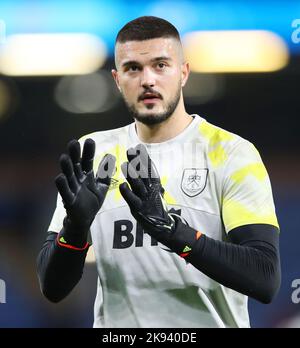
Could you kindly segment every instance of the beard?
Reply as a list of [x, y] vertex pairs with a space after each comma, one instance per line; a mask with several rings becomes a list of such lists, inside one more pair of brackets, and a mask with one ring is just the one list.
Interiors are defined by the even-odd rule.
[[[129, 103], [123, 95], [123, 98], [126, 105], [131, 116], [138, 121], [148, 126], [160, 124], [166, 120], [171, 117], [177, 107], [178, 104], [180, 100], [181, 92], [181, 83], [180, 83], [173, 98], [169, 102], [166, 107], [165, 110], [159, 113], [143, 113], [138, 111], [134, 104]], [[156, 105], [152, 104], [148, 104], [147, 106], [146, 104], [147, 109], [152, 109]]]

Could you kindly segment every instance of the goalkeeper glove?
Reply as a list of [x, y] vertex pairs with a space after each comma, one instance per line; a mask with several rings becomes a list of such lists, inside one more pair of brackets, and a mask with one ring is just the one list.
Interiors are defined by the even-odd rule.
[[144, 231], [169, 248], [183, 257], [188, 256], [192, 250], [194, 243], [200, 238], [201, 233], [183, 223], [178, 215], [169, 212], [163, 197], [164, 191], [160, 181], [159, 175], [152, 160], [149, 156], [145, 147], [141, 144], [132, 149], [132, 148], [127, 151], [128, 162], [123, 163], [121, 167], [123, 173], [130, 185], [131, 190], [126, 182], [120, 185], [120, 191], [123, 197], [129, 206], [132, 214], [136, 220], [140, 223]]
[[115, 166], [115, 157], [109, 154], [104, 156], [98, 167], [96, 178], [93, 171], [93, 163], [95, 151], [95, 142], [91, 139], [87, 139], [84, 144], [82, 155], [80, 159], [80, 143], [76, 140], [70, 141], [68, 145], [68, 154], [63, 154], [60, 159], [60, 165], [62, 170], [62, 174], [58, 175], [55, 180], [57, 188], [62, 198], [67, 215], [64, 220], [64, 226], [58, 237], [58, 243], [63, 246], [69, 246], [74, 249], [81, 249], [77, 246], [84, 246], [83, 249], [87, 247], [87, 237], [90, 226], [103, 203], [109, 187], [111, 179]]

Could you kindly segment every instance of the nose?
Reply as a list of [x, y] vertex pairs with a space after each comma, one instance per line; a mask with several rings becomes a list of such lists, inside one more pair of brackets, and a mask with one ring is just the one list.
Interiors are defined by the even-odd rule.
[[155, 78], [154, 74], [149, 67], [145, 67], [142, 72], [141, 77], [141, 86], [145, 88], [154, 87], [155, 85]]

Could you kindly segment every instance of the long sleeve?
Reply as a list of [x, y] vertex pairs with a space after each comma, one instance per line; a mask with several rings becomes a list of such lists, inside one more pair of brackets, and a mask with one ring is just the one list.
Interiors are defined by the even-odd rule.
[[37, 264], [38, 276], [41, 290], [45, 297], [52, 302], [59, 302], [69, 294], [82, 277], [85, 260], [88, 248], [84, 250], [73, 250], [60, 246], [57, 242], [57, 233], [53, 232], [50, 232], [39, 253], [37, 260]]
[[[264, 303], [270, 303], [277, 292], [279, 288], [281, 280], [280, 258], [279, 251], [279, 231], [275, 226], [264, 224], [257, 224], [241, 226], [229, 232], [228, 237], [228, 241], [218, 241], [203, 235], [199, 238], [196, 230], [178, 221], [178, 225], [171, 244], [167, 246], [179, 254], [184, 255], [186, 261], [211, 278], [223, 285], [253, 298]], [[189, 250], [186, 254], [183, 254], [184, 249]]]

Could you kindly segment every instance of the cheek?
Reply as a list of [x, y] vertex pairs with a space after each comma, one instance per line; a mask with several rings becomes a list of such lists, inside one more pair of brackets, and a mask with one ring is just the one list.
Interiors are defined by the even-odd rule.
[[135, 88], [134, 84], [130, 81], [123, 80], [122, 83], [120, 83], [121, 92], [126, 99], [129, 100], [136, 98], [137, 92], [137, 88]]
[[173, 87], [177, 86], [181, 80], [182, 76], [181, 71], [180, 69], [172, 69], [169, 73], [165, 75], [165, 79], [170, 82], [168, 83]]
[[165, 90], [167, 94], [172, 96], [177, 90], [179, 85], [180, 87], [181, 85], [181, 75], [178, 71], [170, 76], [167, 76], [165, 80], [165, 86], [167, 86]]
[[121, 84], [119, 84], [123, 87], [121, 88], [124, 89], [128, 92], [131, 92], [129, 91], [134, 90], [137, 82], [136, 83], [136, 79], [132, 78], [125, 78], [121, 80]]

